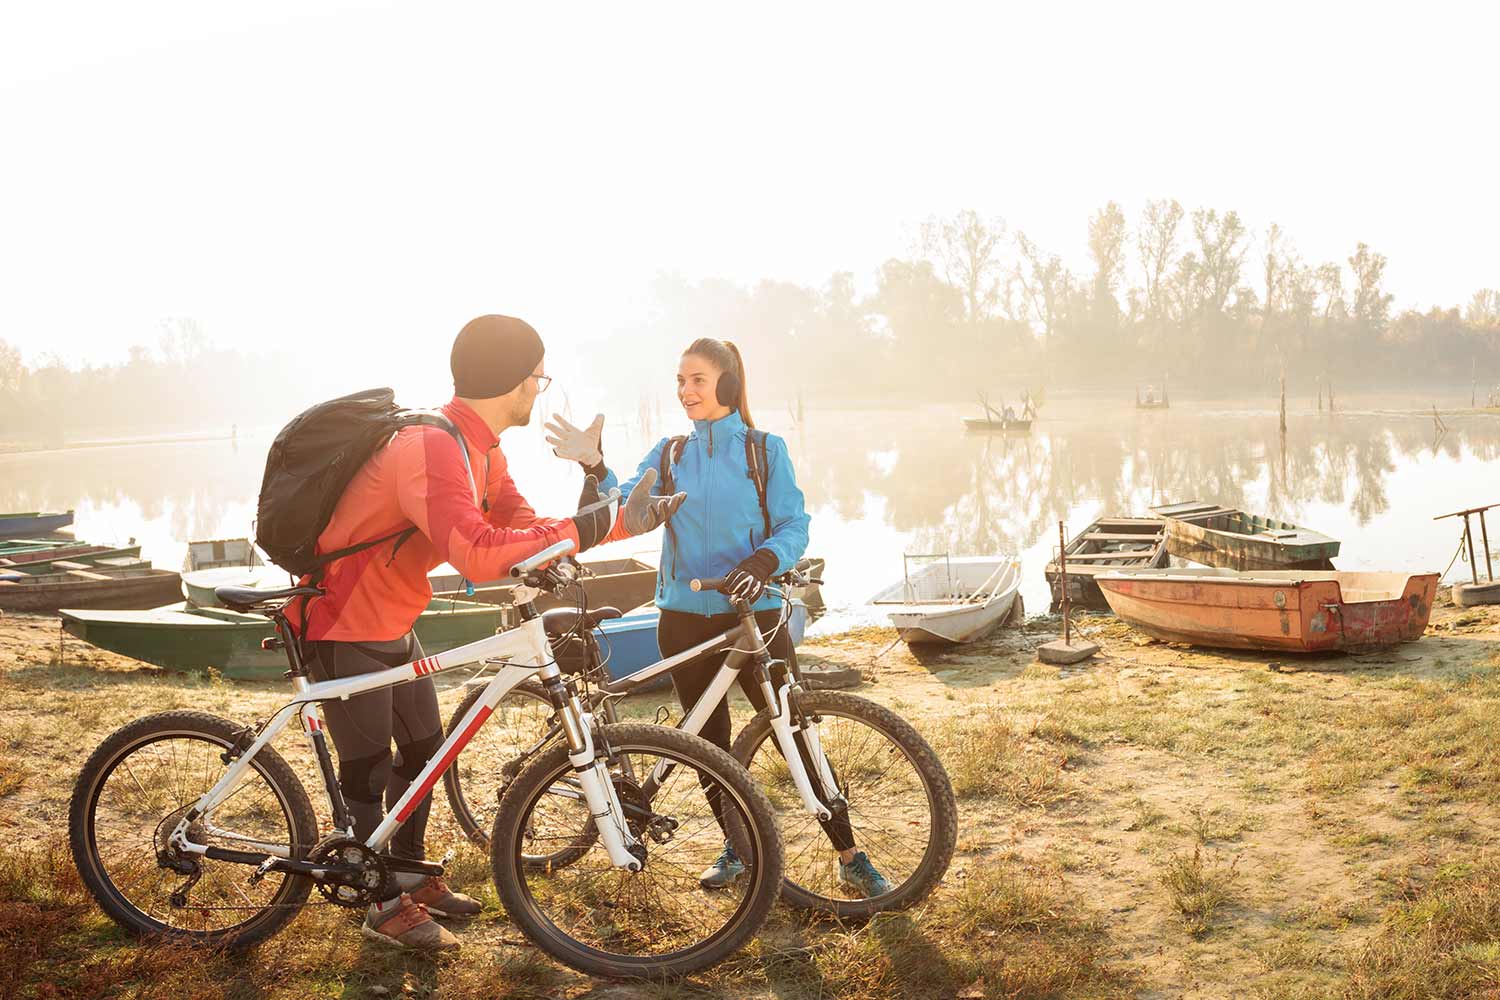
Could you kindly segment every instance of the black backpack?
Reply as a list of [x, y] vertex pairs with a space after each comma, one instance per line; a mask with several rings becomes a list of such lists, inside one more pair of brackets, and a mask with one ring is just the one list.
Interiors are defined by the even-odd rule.
[[457, 428], [440, 413], [405, 410], [395, 405], [393, 389], [383, 388], [358, 392], [310, 407], [292, 420], [278, 433], [269, 450], [257, 507], [256, 542], [274, 563], [296, 577], [312, 575], [334, 560], [395, 539], [394, 552], [418, 528], [411, 526], [381, 537], [319, 555], [315, 548], [348, 484], [361, 467], [402, 428], [419, 424], [440, 426], [455, 437], [467, 468], [468, 451]]

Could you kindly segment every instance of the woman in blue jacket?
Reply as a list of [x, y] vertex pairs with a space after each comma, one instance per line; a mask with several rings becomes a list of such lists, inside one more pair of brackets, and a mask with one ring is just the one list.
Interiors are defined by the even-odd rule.
[[[732, 343], [704, 337], [692, 343], [682, 355], [677, 376], [677, 396], [694, 428], [685, 438], [663, 438], [641, 461], [633, 478], [619, 486], [625, 495], [648, 470], [663, 470], [664, 451], [674, 490], [687, 493], [663, 541], [656, 595], [659, 646], [663, 656], [671, 656], [725, 632], [738, 623], [730, 597], [715, 591], [692, 592], [687, 583], [694, 578], [727, 577], [727, 591], [751, 603], [763, 634], [773, 637], [767, 646], [771, 656], [795, 665], [795, 652], [787, 628], [778, 628], [783, 600], [766, 589], [768, 580], [791, 569], [807, 550], [809, 520], [784, 439], [765, 434], [765, 508], [748, 467], [760, 452], [746, 441], [754, 426], [747, 402], [746, 374], [739, 352]], [[824, 829], [839, 854], [839, 879], [867, 899], [891, 891], [891, 886], [856, 846], [846, 817], [824, 822]], [[721, 651], [683, 665], [671, 674], [678, 698], [686, 711], [704, 693], [725, 657]], [[727, 842], [719, 859], [699, 877], [704, 887], [728, 887], [745, 869]], [[727, 751], [732, 743], [727, 699], [709, 717], [700, 735]], [[583, 433], [563, 423], [566, 433], [592, 434], [593, 454], [570, 454], [595, 472], [605, 472], [597, 445], [601, 419]], [[739, 677], [742, 690], [758, 712], [767, 706], [762, 693], [748, 671]], [[614, 474], [606, 471], [600, 489], [616, 485]]]

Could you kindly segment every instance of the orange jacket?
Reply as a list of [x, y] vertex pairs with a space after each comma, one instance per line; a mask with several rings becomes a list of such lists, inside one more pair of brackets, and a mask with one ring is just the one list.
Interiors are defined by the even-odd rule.
[[[573, 520], [539, 518], [514, 485], [497, 438], [475, 411], [455, 397], [440, 410], [459, 430], [467, 447], [475, 486], [482, 485], [487, 513], [474, 493], [456, 441], [444, 428], [423, 425], [402, 429], [355, 474], [318, 541], [317, 552], [329, 552], [414, 526], [419, 529], [393, 552], [394, 540], [336, 560], [326, 567], [321, 584], [326, 594], [308, 601], [306, 635], [309, 640], [384, 641], [405, 636], [433, 596], [426, 573], [447, 561], [471, 581], [486, 582], [506, 576], [512, 564], [564, 538], [579, 542]], [[289, 618], [300, 625], [303, 609], [294, 605]]]

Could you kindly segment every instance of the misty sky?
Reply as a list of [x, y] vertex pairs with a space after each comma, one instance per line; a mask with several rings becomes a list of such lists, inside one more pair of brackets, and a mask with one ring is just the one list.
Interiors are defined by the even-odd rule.
[[0, 21], [0, 334], [33, 361], [52, 350], [72, 362], [117, 360], [128, 343], [155, 343], [163, 317], [195, 317], [217, 343], [308, 345], [368, 366], [431, 351], [441, 372], [452, 333], [477, 312], [516, 312], [543, 329], [554, 357], [627, 326], [643, 312], [654, 272], [821, 283], [834, 270], [852, 270], [866, 288], [881, 261], [909, 250], [911, 227], [925, 216], [969, 207], [1000, 216], [1082, 269], [1087, 215], [1114, 198], [1131, 219], [1151, 196], [1238, 210], [1257, 236], [1278, 221], [1307, 261], [1346, 258], [1361, 238], [1386, 255], [1397, 307], [1463, 304], [1476, 288], [1500, 286], [1494, 50], [1500, 19], [1492, 5], [1123, 4], [943, 5], [517, 5], [263, 0], [257, 4], [83, 3], [11, 5]]

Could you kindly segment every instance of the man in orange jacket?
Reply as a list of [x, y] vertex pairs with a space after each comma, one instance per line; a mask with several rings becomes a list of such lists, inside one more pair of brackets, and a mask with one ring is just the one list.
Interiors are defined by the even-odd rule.
[[[459, 432], [463, 446], [446, 429], [425, 424], [402, 429], [354, 475], [318, 540], [317, 552], [331, 552], [415, 526], [418, 530], [402, 541], [367, 548], [327, 564], [320, 583], [324, 592], [288, 616], [304, 622], [310, 672], [316, 680], [344, 678], [409, 663], [424, 655], [411, 628], [432, 597], [427, 572], [446, 561], [475, 582], [502, 578], [513, 564], [562, 539], [573, 540], [579, 553], [601, 542], [651, 531], [680, 507], [683, 496], [651, 497], [651, 482], [636, 488], [616, 519], [613, 505], [586, 504], [597, 496], [595, 475], [586, 475], [580, 513], [572, 517], [539, 518], [512, 481], [498, 438], [505, 428], [528, 425], [535, 398], [546, 386], [543, 344], [533, 327], [513, 317], [486, 315], [469, 322], [457, 336], [450, 357], [456, 395], [440, 410]], [[360, 839], [366, 838], [421, 771], [444, 738], [432, 678], [414, 682], [324, 704], [327, 727], [338, 751], [340, 787]], [[458, 940], [430, 916], [461, 917], [479, 913], [479, 903], [449, 889], [442, 879], [400, 874], [393, 877], [400, 894], [369, 908], [362, 932], [380, 943], [432, 951], [458, 948]], [[422, 860], [431, 789], [391, 842], [393, 856]]]

